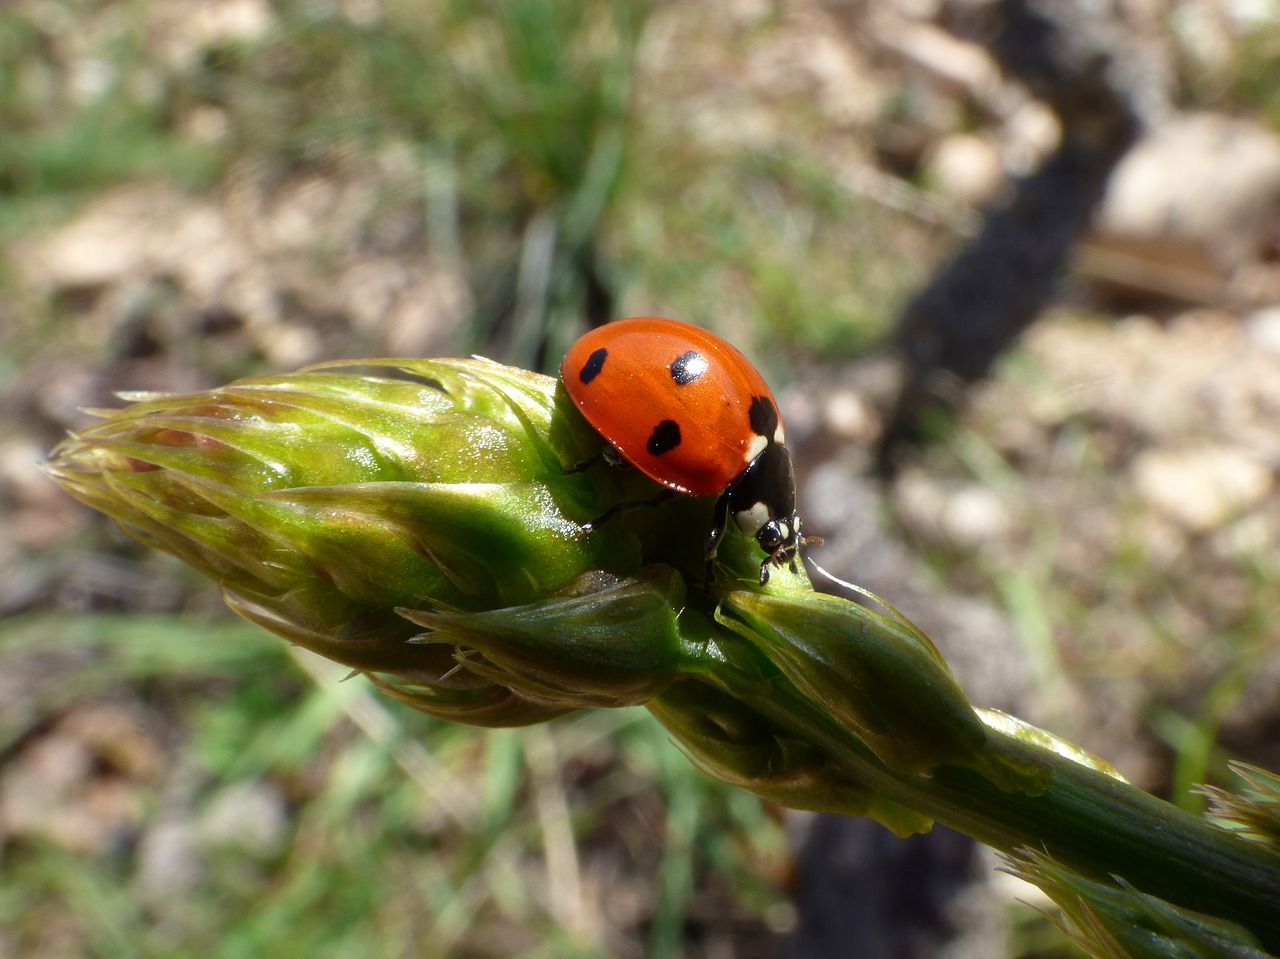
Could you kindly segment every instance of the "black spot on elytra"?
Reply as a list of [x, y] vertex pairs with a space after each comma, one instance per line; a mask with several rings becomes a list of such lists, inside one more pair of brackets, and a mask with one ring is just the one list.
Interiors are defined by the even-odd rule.
[[659, 456], [679, 446], [681, 442], [681, 435], [679, 425], [673, 420], [666, 419], [659, 422], [655, 427], [647, 442], [647, 450], [651, 455]]
[[608, 356], [608, 348], [599, 348], [591, 353], [579, 373], [580, 382], [587, 385], [601, 372]]
[[772, 442], [775, 433], [779, 424], [779, 420], [775, 405], [766, 397], [754, 396], [749, 409], [749, 424], [754, 433], [765, 437]]
[[671, 377], [676, 384], [682, 386], [693, 382], [700, 378], [708, 369], [708, 362], [701, 354], [691, 349], [675, 359], [670, 366]]

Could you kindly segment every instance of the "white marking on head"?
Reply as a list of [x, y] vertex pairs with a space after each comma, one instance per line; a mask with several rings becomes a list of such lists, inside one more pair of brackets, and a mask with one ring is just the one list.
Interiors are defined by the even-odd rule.
[[748, 508], [734, 513], [733, 517], [736, 523], [743, 532], [749, 536], [755, 536], [769, 521], [769, 511], [765, 504], [758, 502]]
[[773, 440], [776, 444], [785, 445], [784, 429], [780, 421], [775, 430]]
[[759, 434], [753, 434], [744, 455], [744, 461], [749, 464], [755, 460], [764, 450], [769, 444], [768, 438]]

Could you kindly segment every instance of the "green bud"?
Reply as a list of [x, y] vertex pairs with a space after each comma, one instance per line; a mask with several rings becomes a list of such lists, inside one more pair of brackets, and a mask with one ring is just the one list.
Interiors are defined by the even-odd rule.
[[1246, 929], [1223, 919], [1186, 909], [1140, 891], [1116, 876], [1107, 881], [1074, 872], [1044, 853], [1025, 849], [1009, 858], [1008, 871], [1041, 888], [1064, 911], [1068, 932], [1089, 954], [1127, 959], [1168, 959], [1172, 957], [1214, 957], [1218, 959], [1267, 959], [1269, 954], [1259, 949], [1257, 941]]
[[680, 680], [648, 703], [648, 709], [681, 744], [692, 761], [710, 776], [790, 808], [871, 817], [901, 836], [927, 831], [933, 825], [928, 818], [857, 784], [822, 751], [778, 727], [734, 697], [701, 680]]
[[[975, 711], [985, 726], [1029, 745], [1058, 755], [1108, 776], [1120, 782], [1127, 782], [1121, 773], [1111, 764], [1082, 748], [1056, 735], [999, 710], [978, 707]], [[1005, 782], [987, 769], [989, 775], [1010, 789], [1018, 788], [1031, 794], [1039, 794], [1048, 784], [1048, 770], [1040, 763], [1026, 769], [1027, 777], [1020, 783]]]
[[597, 567], [627, 573], [640, 569], [641, 544], [628, 523], [609, 524], [587, 536], [581, 524], [599, 514], [637, 479], [606, 468], [567, 476], [563, 470], [597, 452], [601, 443], [550, 378], [479, 360], [413, 360], [323, 365], [292, 374], [241, 381], [207, 392], [175, 396], [146, 395], [61, 444], [46, 466], [50, 475], [75, 497], [115, 518], [127, 534], [181, 558], [219, 583], [233, 609], [274, 632], [357, 669], [393, 672], [410, 680], [439, 678], [438, 650], [408, 642], [422, 630], [396, 613], [396, 608], [472, 612], [535, 603]]
[[946, 664], [926, 637], [909, 624], [891, 619], [843, 599], [814, 593], [778, 596], [737, 590], [724, 597], [719, 620], [762, 653], [807, 698], [829, 712], [890, 768], [906, 773], [927, 773], [940, 764], [969, 764], [977, 761], [986, 739], [984, 728]]
[[677, 612], [684, 605], [685, 587], [679, 575], [669, 567], [649, 567], [642, 578], [619, 579], [598, 574], [583, 578], [563, 595], [521, 606], [471, 613], [400, 610], [404, 617], [429, 629], [414, 641], [430, 647], [454, 649], [457, 662], [468, 672], [521, 693], [527, 699], [553, 707], [613, 707], [645, 703], [669, 684], [681, 666], [683, 647]]
[[[483, 727], [514, 727], [538, 724], [574, 710], [572, 706], [555, 707], [529, 701], [514, 690], [492, 683], [482, 682], [476, 686], [455, 684], [454, 678], [445, 673], [436, 682], [412, 682], [401, 677], [369, 673], [369, 677], [380, 690], [416, 709], [442, 720]], [[461, 670], [456, 674], [475, 680], [474, 674]]]

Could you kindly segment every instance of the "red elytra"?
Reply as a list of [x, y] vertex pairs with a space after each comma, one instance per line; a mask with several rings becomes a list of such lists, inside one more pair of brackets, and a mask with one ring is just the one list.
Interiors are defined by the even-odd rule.
[[757, 539], [767, 555], [761, 566], [761, 583], [768, 581], [768, 565], [793, 564], [802, 539], [795, 504], [794, 476], [775, 399], [765, 381], [742, 353], [719, 337], [699, 327], [671, 319], [642, 317], [618, 320], [588, 332], [571, 347], [560, 366], [566, 392], [588, 422], [624, 460], [670, 490], [691, 495], [720, 495], [706, 543], [707, 562], [713, 560], [729, 514], [743, 531]]
[[570, 348], [560, 368], [567, 392], [587, 420], [628, 462], [656, 481], [685, 494], [704, 495], [723, 492], [746, 468], [768, 442], [782, 442], [780, 425], [776, 426], [777, 436], [761, 436], [752, 429], [749, 412], [754, 399], [764, 399], [776, 412], [776, 404], [766, 382], [741, 352], [719, 337], [699, 327], [668, 319], [646, 317], [617, 320], [587, 333]]

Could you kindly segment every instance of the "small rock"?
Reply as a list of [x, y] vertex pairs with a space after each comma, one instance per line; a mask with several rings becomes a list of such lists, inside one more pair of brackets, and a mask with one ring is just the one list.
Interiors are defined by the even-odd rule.
[[99, 704], [90, 702], [74, 707], [60, 723], [59, 729], [75, 736], [92, 750], [97, 765], [114, 771], [132, 780], [148, 782], [154, 781], [161, 771], [164, 761], [161, 745], [153, 734], [148, 731], [132, 710], [109, 703]]
[[1248, 337], [1251, 342], [1270, 353], [1280, 355], [1280, 306], [1270, 306], [1253, 312], [1242, 320]]
[[1002, 159], [1004, 168], [1013, 176], [1023, 176], [1032, 173], [1061, 144], [1062, 132], [1061, 123], [1057, 115], [1045, 104], [1033, 100], [1020, 105], [1007, 120], [1002, 136]]
[[1008, 533], [1012, 525], [1012, 519], [1003, 499], [989, 487], [978, 484], [968, 484], [955, 490], [947, 497], [941, 517], [941, 529], [951, 543], [962, 548], [977, 548], [1002, 538]]
[[1005, 180], [1005, 173], [998, 150], [985, 138], [971, 134], [955, 134], [941, 138], [924, 159], [926, 177], [940, 193], [952, 200], [974, 207], [984, 207], [995, 198]]
[[141, 797], [137, 785], [116, 777], [99, 775], [93, 752], [84, 741], [68, 732], [56, 730], [31, 742], [0, 776], [0, 837], [34, 837], [73, 852], [96, 856], [118, 845], [135, 827], [141, 813]]
[[883, 426], [879, 416], [859, 391], [841, 389], [832, 392], [823, 405], [823, 424], [830, 432], [844, 440], [869, 444], [880, 438]]
[[188, 818], [166, 817], [157, 822], [144, 833], [138, 846], [136, 883], [139, 891], [146, 898], [160, 899], [194, 889], [204, 876], [205, 868], [198, 851], [195, 827]]
[[1220, 115], [1204, 113], [1181, 116], [1162, 126], [1131, 150], [1111, 176], [1099, 221], [1101, 231], [1122, 236], [1178, 240], [1197, 245], [1229, 265], [1258, 258], [1267, 228], [1280, 208], [1280, 138], [1256, 123]]
[[256, 781], [245, 781], [232, 784], [223, 789], [213, 798], [198, 825], [200, 844], [205, 847], [232, 847], [261, 856], [270, 856], [280, 848], [285, 840], [288, 823], [285, 798], [277, 787], [269, 783]]
[[1236, 447], [1208, 445], [1190, 449], [1153, 449], [1140, 454], [1133, 463], [1132, 473], [1136, 489], [1147, 502], [1181, 524], [1190, 531], [1200, 533], [1217, 529], [1230, 519], [1260, 502], [1273, 488], [1273, 477], [1270, 469], [1247, 451]]
[[977, 483], [943, 486], [918, 471], [911, 471], [899, 477], [895, 490], [895, 505], [903, 522], [925, 538], [943, 541], [954, 548], [977, 549], [1007, 535], [1013, 524], [1012, 516], [999, 494], [988, 487]]

